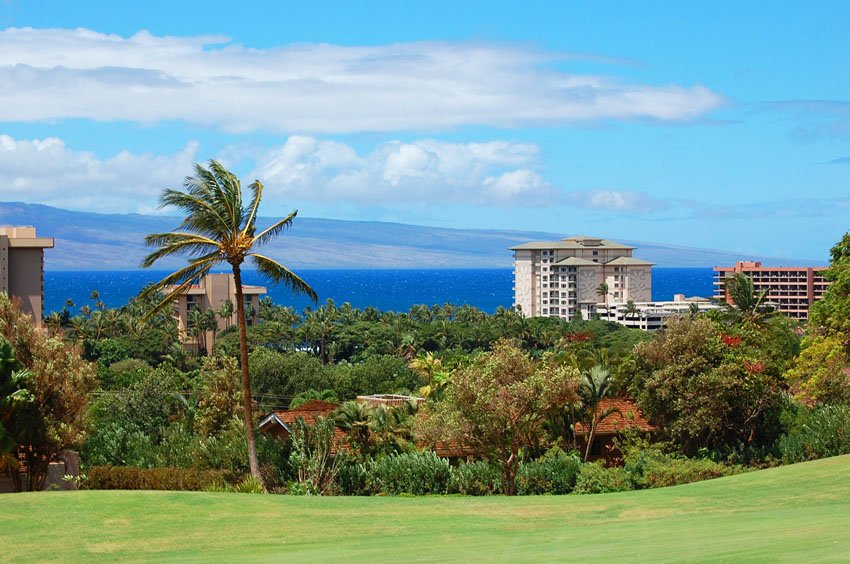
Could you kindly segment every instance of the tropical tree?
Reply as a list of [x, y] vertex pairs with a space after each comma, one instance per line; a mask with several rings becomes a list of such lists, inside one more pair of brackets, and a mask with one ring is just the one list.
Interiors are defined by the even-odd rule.
[[333, 417], [336, 426], [347, 434], [352, 447], [364, 458], [371, 453], [372, 448], [371, 425], [370, 417], [375, 407], [368, 404], [359, 403], [355, 401], [348, 401], [334, 412]]
[[603, 299], [607, 309], [608, 302], [609, 286], [607, 282], [603, 282], [596, 288], [596, 294]]
[[230, 299], [226, 299], [221, 305], [218, 311], [216, 312], [221, 320], [225, 321], [226, 328], [232, 325], [232, 318], [234, 311], [234, 305]]
[[745, 323], [759, 323], [769, 316], [773, 311], [772, 307], [765, 303], [765, 299], [768, 293], [768, 287], [756, 292], [753, 280], [744, 273], [739, 273], [724, 281], [727, 293], [732, 302], [730, 309], [734, 320], [739, 320]]
[[630, 299], [627, 302], [624, 309], [625, 319], [635, 319], [639, 315], [640, 311], [634, 301]]
[[553, 412], [564, 405], [577, 401], [575, 370], [571, 367], [534, 360], [506, 339], [494, 343], [493, 351], [479, 356], [473, 364], [454, 373], [446, 389], [444, 400], [422, 407], [414, 424], [414, 430], [419, 439], [432, 444], [442, 440], [461, 446], [468, 446], [500, 467], [503, 490], [506, 495], [516, 495], [516, 477], [520, 463], [521, 451], [536, 444], [544, 423]]
[[586, 427], [587, 435], [587, 442], [583, 460], [588, 460], [595, 435], [599, 423], [617, 410], [613, 408], [608, 408], [604, 410], [600, 410], [601, 403], [604, 398], [608, 397], [612, 389], [612, 379], [610, 370], [603, 365], [598, 364], [593, 366], [588, 370], [582, 372], [582, 379], [578, 388], [578, 392], [581, 403], [581, 419]]
[[186, 215], [177, 231], [152, 234], [146, 237], [146, 245], [157, 248], [142, 261], [142, 267], [150, 267], [160, 259], [173, 255], [184, 255], [188, 257], [188, 265], [167, 276], [146, 291], [150, 293], [170, 287], [163, 300], [152, 310], [151, 314], [168, 306], [195, 281], [223, 262], [228, 263], [231, 267], [235, 282], [237, 323], [240, 333], [240, 355], [242, 378], [245, 426], [248, 446], [250, 472], [257, 479], [261, 479], [257, 457], [253, 418], [248, 357], [247, 330], [243, 292], [242, 272], [243, 264], [249, 258], [259, 272], [274, 283], [283, 283], [296, 293], [306, 294], [316, 302], [317, 294], [305, 281], [280, 263], [255, 251], [291, 226], [298, 211], [293, 212], [257, 233], [257, 215], [263, 192], [263, 184], [257, 179], [248, 188], [251, 195], [247, 208], [243, 203], [242, 187], [237, 177], [215, 160], [210, 160], [207, 167], [195, 163], [195, 175], [185, 178], [183, 190], [167, 189], [160, 196], [160, 207], [176, 207]]

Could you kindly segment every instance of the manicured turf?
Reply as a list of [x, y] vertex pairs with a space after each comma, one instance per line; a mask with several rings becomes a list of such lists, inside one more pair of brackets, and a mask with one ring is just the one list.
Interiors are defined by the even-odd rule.
[[572, 560], [692, 560], [758, 561], [782, 559], [802, 561], [850, 559], [850, 455], [672, 488], [609, 495], [506, 498], [425, 497], [421, 498], [306, 498], [270, 495], [96, 491], [0, 495], [0, 560], [163, 559], [178, 560], [296, 560], [300, 561], [355, 560]]

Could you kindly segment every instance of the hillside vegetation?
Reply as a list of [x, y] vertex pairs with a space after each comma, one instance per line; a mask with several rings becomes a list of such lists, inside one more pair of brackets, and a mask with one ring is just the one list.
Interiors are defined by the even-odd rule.
[[693, 559], [705, 561], [836, 560], [850, 555], [850, 481], [850, 455], [669, 488], [606, 495], [509, 498], [426, 497], [406, 498], [307, 497], [209, 493], [95, 491], [32, 493], [0, 497], [0, 544], [8, 561], [60, 559], [209, 559], [366, 560], [567, 560], [577, 561], [621, 559], [650, 561]]

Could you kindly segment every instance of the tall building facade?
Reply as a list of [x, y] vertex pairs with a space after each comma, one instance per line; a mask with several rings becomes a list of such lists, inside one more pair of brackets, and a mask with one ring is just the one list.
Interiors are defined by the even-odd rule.
[[[194, 350], [203, 348], [211, 354], [217, 333], [236, 323], [236, 295], [235, 280], [233, 274], [208, 274], [199, 280], [198, 284], [190, 286], [184, 293], [179, 296], [175, 304], [175, 312], [182, 341], [185, 347]], [[198, 334], [194, 331], [194, 323], [191, 312], [196, 309], [204, 313], [210, 310], [219, 312], [227, 300], [233, 305], [233, 312], [229, 318], [217, 317], [216, 331], [208, 331]], [[246, 322], [249, 326], [258, 322], [259, 298], [268, 291], [264, 286], [251, 286], [243, 284], [243, 299], [245, 306]], [[162, 290], [168, 294], [169, 286]]]
[[810, 307], [815, 301], [822, 298], [829, 284], [823, 275], [824, 267], [765, 267], [758, 261], [738, 261], [734, 267], [714, 267], [714, 299], [733, 303], [725, 287], [725, 279], [743, 273], [750, 277], [757, 292], [768, 290], [765, 300], [779, 311], [798, 321], [807, 321]]
[[[573, 319], [579, 312], [584, 319], [596, 313], [598, 304], [626, 303], [629, 299], [638, 302], [651, 302], [652, 272], [653, 264], [633, 257], [634, 247], [601, 238], [574, 236], [558, 241], [529, 242], [512, 248], [514, 255], [514, 306], [526, 317], [548, 316]], [[600, 294], [600, 285], [607, 284], [608, 294]]]
[[36, 228], [29, 226], [0, 226], [0, 291], [19, 301], [21, 310], [32, 317], [36, 325], [40, 327], [43, 323], [44, 309], [44, 249], [53, 248], [54, 238], [36, 237]]

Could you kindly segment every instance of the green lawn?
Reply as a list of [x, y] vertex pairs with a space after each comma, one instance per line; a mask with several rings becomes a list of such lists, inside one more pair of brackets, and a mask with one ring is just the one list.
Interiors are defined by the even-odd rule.
[[94, 491], [0, 495], [0, 557], [3, 561], [34, 560], [124, 559], [217, 560], [245, 559], [316, 561], [339, 560], [579, 560], [692, 560], [758, 561], [782, 559], [802, 561], [850, 559], [850, 455], [672, 488], [609, 495], [506, 498], [425, 497], [421, 498], [307, 498], [284, 496], [236, 494]]

